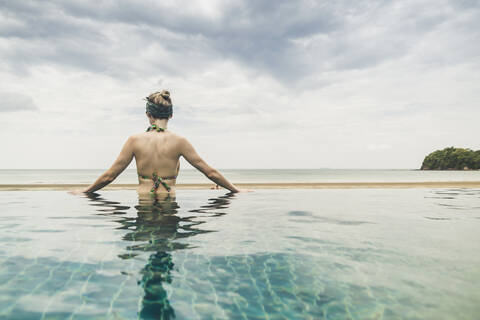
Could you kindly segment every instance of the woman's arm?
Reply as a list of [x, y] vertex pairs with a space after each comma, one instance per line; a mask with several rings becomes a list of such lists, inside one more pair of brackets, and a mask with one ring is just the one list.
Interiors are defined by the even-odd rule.
[[209, 166], [197, 153], [193, 147], [187, 139], [182, 138], [181, 145], [181, 155], [193, 166], [201, 172], [208, 178], [215, 183], [233, 192], [239, 192], [242, 191], [228, 181], [222, 174], [215, 169]]
[[106, 171], [92, 184], [80, 192], [86, 193], [90, 193], [98, 190], [104, 187], [115, 180], [118, 175], [125, 170], [132, 160], [134, 155], [133, 148], [133, 142], [134, 138], [130, 137], [126, 142], [123, 147], [119, 155], [111, 167]]

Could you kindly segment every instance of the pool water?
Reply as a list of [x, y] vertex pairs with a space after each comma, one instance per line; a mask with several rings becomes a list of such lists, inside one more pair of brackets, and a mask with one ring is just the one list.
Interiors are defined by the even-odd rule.
[[252, 193], [228, 195], [216, 190], [180, 191], [175, 199], [139, 199], [135, 191], [106, 191], [89, 197], [73, 196], [61, 191], [22, 191], [0, 192], [0, 319], [329, 319], [477, 319], [480, 312], [480, 190], [464, 189], [394, 189], [298, 190], [260, 190]]

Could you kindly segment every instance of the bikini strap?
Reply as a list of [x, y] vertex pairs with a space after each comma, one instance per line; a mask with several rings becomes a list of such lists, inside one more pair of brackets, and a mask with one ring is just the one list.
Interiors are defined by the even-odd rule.
[[[173, 180], [177, 178], [177, 176], [169, 176], [167, 177], [161, 177], [161, 179], [166, 180]], [[138, 176], [144, 179], [151, 179], [150, 177], [138, 174]]]
[[154, 130], [158, 132], [163, 132], [167, 129], [157, 126], [156, 124], [152, 124], [154, 125], [149, 126], [146, 131], [147, 132], [152, 131], [150, 130]]

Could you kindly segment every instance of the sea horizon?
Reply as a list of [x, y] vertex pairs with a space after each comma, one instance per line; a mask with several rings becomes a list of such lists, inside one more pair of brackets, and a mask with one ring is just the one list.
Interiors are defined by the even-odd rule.
[[[234, 183], [331, 183], [364, 182], [432, 182], [455, 181], [480, 181], [480, 170], [444, 170], [446, 171], [411, 169], [342, 169], [322, 168], [320, 169], [218, 169], [222, 174]], [[91, 183], [107, 169], [0, 169], [0, 184], [86, 184]], [[177, 180], [177, 184], [187, 184], [212, 183], [205, 176], [195, 169], [187, 168], [180, 170]], [[126, 169], [112, 184], [134, 184], [138, 182], [136, 168]]]

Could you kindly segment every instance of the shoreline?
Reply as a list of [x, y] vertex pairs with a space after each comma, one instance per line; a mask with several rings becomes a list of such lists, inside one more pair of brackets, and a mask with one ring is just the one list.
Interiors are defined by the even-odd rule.
[[[480, 181], [433, 181], [431, 182], [331, 182], [309, 183], [239, 183], [234, 184], [243, 189], [335, 189], [345, 189], [386, 188], [480, 188]], [[0, 191], [19, 191], [42, 190], [69, 190], [87, 187], [89, 184], [0, 184]], [[194, 183], [190, 184], [177, 184], [175, 188], [179, 190], [198, 189], [209, 189], [214, 185], [210, 183]], [[111, 184], [101, 190], [135, 190], [139, 184]]]

